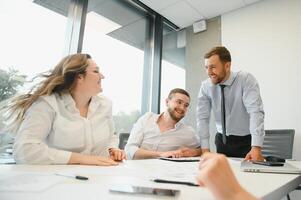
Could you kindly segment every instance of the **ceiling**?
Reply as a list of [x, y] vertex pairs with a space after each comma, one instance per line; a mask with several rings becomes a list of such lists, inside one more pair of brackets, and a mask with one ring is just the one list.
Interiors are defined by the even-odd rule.
[[140, 0], [140, 1], [178, 26], [178, 27], [183, 28], [187, 27], [191, 25], [195, 22], [204, 19], [209, 19], [220, 15], [249, 5], [262, 0]]

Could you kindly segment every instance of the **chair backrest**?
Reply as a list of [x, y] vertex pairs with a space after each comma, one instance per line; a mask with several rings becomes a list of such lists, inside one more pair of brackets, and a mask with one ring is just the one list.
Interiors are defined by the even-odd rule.
[[130, 134], [128, 133], [119, 133], [119, 149], [122, 149], [122, 151], [127, 143], [127, 139], [128, 140]]
[[279, 129], [277, 130], [265, 130], [265, 135], [262, 152], [264, 157], [265, 156], [274, 156], [283, 158], [287, 159], [291, 159], [292, 157], [293, 146], [294, 140], [295, 130], [293, 129]]

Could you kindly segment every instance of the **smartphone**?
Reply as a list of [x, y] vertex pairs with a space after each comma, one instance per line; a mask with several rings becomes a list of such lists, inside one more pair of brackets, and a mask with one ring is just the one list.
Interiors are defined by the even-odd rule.
[[252, 161], [252, 163], [261, 165], [270, 166], [284, 166], [284, 163], [279, 162], [275, 162], [263, 161]]
[[125, 184], [121, 185], [115, 185], [110, 187], [109, 191], [112, 192], [122, 193], [139, 194], [148, 194], [162, 196], [176, 196], [180, 191], [181, 190], [167, 189], [158, 188], [146, 187], [136, 186]]

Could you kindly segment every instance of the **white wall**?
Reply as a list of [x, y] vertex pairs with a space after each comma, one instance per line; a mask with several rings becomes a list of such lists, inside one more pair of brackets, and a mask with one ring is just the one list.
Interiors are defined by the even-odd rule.
[[232, 54], [234, 71], [241, 70], [251, 72], [257, 79], [260, 85], [266, 115], [265, 124], [265, 129], [277, 129], [292, 128], [296, 130], [293, 157], [301, 161], [301, 88], [297, 88], [301, 83], [301, 49], [301, 0], [266, 0], [221, 16], [221, 22], [222, 44], [228, 48]]
[[[193, 29], [192, 26], [186, 28], [186, 82], [186, 90], [190, 93], [191, 99], [189, 111], [185, 118], [187, 123], [193, 126], [196, 130], [196, 110], [197, 98], [202, 81], [208, 78], [208, 76], [205, 69], [203, 55], [214, 46], [221, 46], [221, 23], [220, 17], [217, 17], [207, 21], [207, 30], [203, 32], [197, 33], [193, 33]], [[210, 150], [215, 152], [214, 137], [216, 132], [214, 119], [212, 116], [210, 123], [210, 131], [211, 135], [210, 140]]]

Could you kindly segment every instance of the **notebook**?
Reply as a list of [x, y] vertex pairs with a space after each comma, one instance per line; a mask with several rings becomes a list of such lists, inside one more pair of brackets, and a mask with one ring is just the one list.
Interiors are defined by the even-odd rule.
[[245, 161], [241, 162], [240, 170], [246, 172], [265, 173], [274, 173], [293, 174], [301, 174], [301, 169], [298, 168], [288, 163], [284, 163], [284, 166], [267, 166], [255, 164], [251, 162], [247, 161]]

